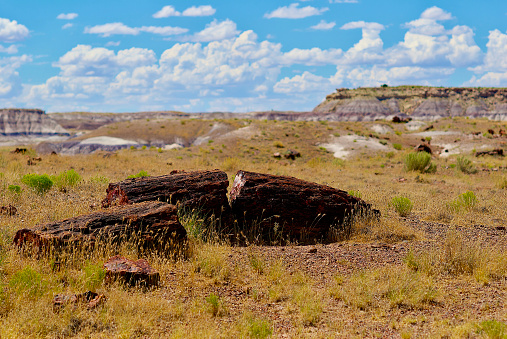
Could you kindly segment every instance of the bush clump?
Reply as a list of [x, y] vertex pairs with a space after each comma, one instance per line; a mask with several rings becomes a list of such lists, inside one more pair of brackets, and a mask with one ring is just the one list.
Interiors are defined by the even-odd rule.
[[36, 192], [40, 194], [44, 194], [48, 192], [51, 188], [53, 186], [53, 182], [49, 176], [50, 175], [44, 174], [40, 175], [36, 174], [27, 174], [22, 177], [21, 182], [29, 187], [33, 188]]
[[73, 169], [69, 169], [71, 170], [65, 171], [51, 178], [57, 188], [62, 189], [69, 188], [75, 186], [80, 180], [81, 182], [81, 176]]
[[431, 163], [431, 155], [426, 152], [417, 152], [408, 154], [405, 158], [405, 171], [418, 171], [422, 173], [436, 173], [436, 165]]
[[405, 197], [399, 196], [392, 198], [392, 205], [398, 214], [403, 217], [409, 215], [412, 210], [413, 206], [413, 204], [410, 199]]
[[8, 188], [9, 191], [16, 194], [20, 194], [22, 191], [21, 187], [18, 185], [9, 185]]
[[463, 156], [458, 156], [457, 159], [456, 168], [460, 171], [466, 174], [475, 174], [479, 171], [472, 165], [472, 163], [470, 160]]
[[475, 206], [477, 202], [477, 198], [474, 192], [472, 191], [468, 191], [466, 192], [461, 194], [453, 201], [449, 203], [449, 208], [453, 210], [458, 211], [462, 208], [466, 209], [470, 209]]
[[140, 172], [134, 175], [131, 175], [126, 178], [134, 178], [147, 177], [151, 176], [146, 172], [148, 171], [142, 170]]

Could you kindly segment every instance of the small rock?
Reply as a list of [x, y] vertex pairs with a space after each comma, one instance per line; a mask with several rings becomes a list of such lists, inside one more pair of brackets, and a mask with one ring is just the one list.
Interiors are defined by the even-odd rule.
[[107, 284], [113, 281], [119, 281], [133, 286], [140, 285], [147, 288], [158, 285], [160, 278], [160, 274], [150, 266], [146, 260], [142, 259], [134, 261], [121, 256], [114, 256], [103, 265], [106, 272], [105, 280]]
[[0, 209], [0, 214], [4, 215], [13, 216], [17, 214], [17, 210], [13, 205], [9, 204], [8, 206], [1, 206]]
[[426, 152], [432, 154], [432, 152], [431, 147], [427, 144], [420, 144], [414, 148], [414, 151], [419, 152]]
[[278, 152], [277, 152], [273, 154], [273, 157], [276, 158], [281, 158], [281, 154]]
[[307, 252], [310, 253], [317, 253], [317, 248], [312, 248]]
[[58, 294], [54, 297], [53, 302], [53, 311], [56, 313], [62, 308], [67, 305], [74, 305], [76, 308], [79, 304], [84, 305], [89, 309], [93, 309], [99, 306], [104, 303], [107, 299], [104, 295], [89, 291], [83, 293], [77, 294]]
[[296, 157], [301, 157], [301, 156], [300, 152], [293, 150], [288, 150], [284, 155], [285, 158], [288, 159], [295, 160]]

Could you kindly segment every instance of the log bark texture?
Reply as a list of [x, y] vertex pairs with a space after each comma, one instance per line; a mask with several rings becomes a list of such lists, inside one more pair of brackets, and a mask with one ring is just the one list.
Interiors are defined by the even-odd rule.
[[338, 189], [290, 177], [239, 171], [236, 175], [230, 195], [232, 212], [242, 231], [246, 233], [259, 233], [260, 235], [272, 237], [278, 230], [283, 235], [304, 242], [311, 242], [325, 240], [332, 226], [339, 228], [352, 216], [356, 213], [370, 210], [371, 205]]
[[18, 247], [40, 253], [49, 250], [58, 250], [66, 248], [75, 248], [79, 246], [93, 247], [97, 243], [105, 244], [126, 241], [134, 241], [142, 248], [150, 249], [167, 250], [178, 247], [186, 242], [186, 231], [178, 219], [176, 206], [161, 202], [144, 202], [129, 206], [115, 207], [106, 211], [100, 211], [89, 214], [36, 226], [32, 228], [18, 230], [14, 238], [14, 242]]
[[107, 189], [107, 196], [102, 202], [102, 207], [107, 207], [115, 205], [123, 205], [145, 201], [164, 201], [173, 204], [179, 203], [185, 208], [189, 210], [198, 209], [203, 215], [209, 215], [213, 214], [217, 217], [221, 216], [223, 212], [229, 212], [229, 205], [227, 197], [227, 190], [229, 183], [227, 175], [224, 171], [217, 170], [209, 171], [177, 172], [167, 175], [154, 177], [150, 177], [127, 179], [117, 183], [111, 183]]

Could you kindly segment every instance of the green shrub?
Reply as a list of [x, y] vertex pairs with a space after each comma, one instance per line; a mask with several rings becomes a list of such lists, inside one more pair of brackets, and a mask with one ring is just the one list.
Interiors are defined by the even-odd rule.
[[431, 163], [431, 155], [426, 152], [417, 152], [408, 154], [405, 158], [405, 171], [418, 171], [422, 173], [432, 173], [436, 172], [436, 165]]
[[449, 203], [449, 207], [454, 210], [457, 211], [461, 209], [462, 208], [469, 209], [473, 207], [477, 202], [477, 198], [474, 192], [472, 191], [468, 191], [466, 192], [461, 194], [453, 201]]
[[224, 315], [226, 312], [227, 314], [226, 309], [224, 304], [220, 297], [213, 293], [210, 293], [205, 299], [208, 305], [208, 310], [214, 317]]
[[9, 185], [8, 188], [9, 191], [16, 194], [20, 194], [22, 190], [21, 191], [21, 187], [18, 185]]
[[73, 169], [69, 169], [71, 170], [65, 171], [56, 176], [52, 176], [52, 178], [51, 178], [56, 186], [60, 189], [72, 187], [76, 185], [80, 180], [81, 182], [81, 176]]
[[495, 320], [486, 320], [481, 322], [478, 326], [478, 328], [477, 332], [482, 334], [483, 333], [489, 338], [499, 339], [503, 339], [507, 338], [507, 326], [505, 323]]
[[134, 175], [131, 175], [126, 178], [134, 178], [147, 177], [151, 176], [146, 172], [148, 171], [142, 170], [140, 172]]
[[403, 149], [402, 148], [402, 145], [397, 143], [393, 143], [392, 145], [394, 149], [399, 150]]
[[460, 171], [466, 174], [475, 174], [479, 171], [472, 165], [472, 163], [470, 160], [463, 156], [458, 156], [457, 159], [456, 168]]
[[392, 199], [392, 205], [395, 209], [398, 214], [403, 217], [407, 216], [412, 211], [413, 205], [413, 204], [410, 199], [401, 196], [397, 196]]
[[19, 271], [15, 272], [10, 280], [8, 285], [10, 289], [20, 296], [20, 294], [27, 295], [33, 297], [43, 295], [47, 288], [47, 284], [42, 278], [41, 274], [29, 267], [25, 267], [25, 268]]
[[105, 277], [105, 272], [103, 268], [101, 266], [92, 264], [88, 264], [83, 268], [84, 276], [84, 282], [85, 286], [88, 290], [95, 291], [102, 283]]
[[348, 191], [348, 194], [357, 198], [361, 198], [362, 197], [362, 193], [361, 195], [360, 191], [355, 190], [352, 190]]
[[272, 326], [268, 320], [256, 318], [252, 316], [247, 318], [247, 333], [250, 338], [266, 338], [272, 335]]
[[21, 182], [29, 187], [33, 188], [36, 192], [40, 194], [44, 194], [48, 192], [51, 188], [53, 186], [53, 182], [50, 177], [46, 174], [39, 175], [37, 174], [27, 174], [22, 177]]

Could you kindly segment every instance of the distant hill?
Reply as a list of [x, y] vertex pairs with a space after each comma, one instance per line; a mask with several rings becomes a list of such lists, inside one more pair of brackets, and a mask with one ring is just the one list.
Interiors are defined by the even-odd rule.
[[416, 86], [399, 86], [395, 87], [361, 88], [353, 89], [338, 89], [333, 93], [328, 95], [325, 100], [313, 110], [313, 114], [322, 114], [328, 116], [328, 120], [347, 121], [368, 121], [386, 118], [393, 115], [406, 114], [413, 118], [423, 120], [431, 120], [443, 117], [466, 116], [473, 118], [487, 118], [492, 120], [507, 121], [507, 88], [473, 88], [455, 87], [451, 88]]
[[67, 131], [43, 111], [38, 109], [25, 109], [9, 108], [7, 109], [0, 109], [0, 136], [12, 137], [17, 136], [32, 136], [36, 137], [41, 136], [70, 135]]

